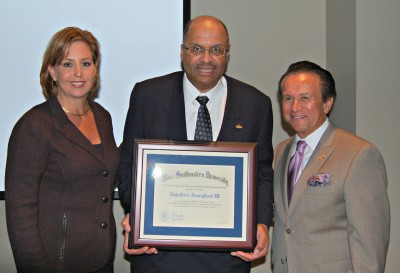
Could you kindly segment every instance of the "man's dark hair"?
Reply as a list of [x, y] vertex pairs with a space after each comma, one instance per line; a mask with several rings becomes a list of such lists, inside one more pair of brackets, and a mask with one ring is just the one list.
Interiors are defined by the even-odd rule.
[[333, 77], [330, 72], [322, 68], [318, 65], [312, 62], [308, 61], [299, 61], [290, 65], [284, 75], [280, 78], [278, 88], [279, 98], [282, 99], [282, 83], [285, 78], [289, 75], [291, 75], [304, 72], [308, 73], [312, 73], [316, 74], [319, 78], [321, 83], [322, 91], [322, 99], [325, 103], [329, 98], [333, 98], [333, 103], [336, 98], [336, 93], [335, 82]]

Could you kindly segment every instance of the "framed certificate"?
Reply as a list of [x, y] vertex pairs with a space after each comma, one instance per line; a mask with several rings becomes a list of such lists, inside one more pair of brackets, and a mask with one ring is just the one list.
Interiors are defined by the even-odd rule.
[[130, 233], [129, 248], [135, 248], [149, 246], [161, 249], [182, 248], [196, 250], [225, 251], [254, 249], [256, 229], [255, 220], [255, 209], [256, 143], [228, 142], [178, 142], [158, 140], [135, 140], [134, 147], [132, 199], [130, 223], [134, 231]]

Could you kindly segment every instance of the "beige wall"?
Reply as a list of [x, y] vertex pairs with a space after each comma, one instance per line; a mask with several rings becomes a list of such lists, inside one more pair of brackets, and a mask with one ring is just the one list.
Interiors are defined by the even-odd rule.
[[388, 192], [391, 205], [391, 238], [385, 273], [399, 273], [400, 263], [399, 255], [400, 251], [400, 235], [398, 231], [400, 224], [400, 183], [399, 179], [400, 173], [399, 154], [400, 124], [399, 120], [400, 114], [400, 65], [400, 0], [385, 0], [381, 1], [369, 0], [357, 0], [357, 23], [357, 56], [357, 79], [356, 130], [358, 134], [374, 143], [381, 151], [385, 160], [389, 182]]
[[[340, 125], [352, 127], [356, 124], [355, 129], [356, 133], [376, 144], [382, 152], [386, 162], [389, 180], [389, 196], [391, 204], [392, 228], [386, 273], [397, 273], [400, 266], [398, 255], [400, 251], [400, 235], [395, 230], [400, 224], [400, 216], [397, 210], [400, 206], [400, 184], [396, 179], [400, 174], [400, 169], [395, 156], [400, 153], [398, 142], [400, 135], [398, 118], [400, 114], [400, 88], [397, 82], [400, 77], [398, 66], [400, 62], [400, 18], [397, 14], [400, 10], [400, 0], [355, 0], [355, 5], [348, 7], [354, 10], [342, 10], [346, 14], [354, 14], [356, 20], [348, 20], [355, 28], [356, 35], [355, 44], [355, 64], [350, 73], [355, 73], [356, 82], [344, 74], [339, 64], [333, 60], [346, 59], [348, 54], [347, 49], [337, 50], [337, 46], [332, 47], [333, 40], [338, 34], [333, 24], [327, 27], [327, 8], [333, 9], [331, 0], [324, 1], [314, 0], [288, 1], [256, 0], [249, 1], [235, 0], [192, 0], [192, 17], [203, 14], [215, 15], [225, 22], [230, 32], [232, 48], [228, 74], [257, 87], [272, 98], [274, 105], [274, 146], [288, 134], [283, 130], [275, 92], [278, 79], [290, 63], [299, 60], [307, 59], [329, 67], [337, 78], [339, 96], [348, 97], [347, 92], [352, 92], [350, 99], [354, 99], [355, 110], [340, 106], [340, 115], [335, 115], [335, 122]], [[4, 201], [0, 201], [0, 272], [14, 273], [15, 269], [6, 231], [4, 211]], [[115, 268], [116, 273], [129, 272], [129, 263], [125, 260], [121, 250], [122, 236], [119, 231]], [[253, 266], [252, 273], [270, 273], [270, 256]], [[116, 200], [114, 212], [119, 223], [124, 213]], [[340, 9], [333, 11], [339, 16], [343, 7], [334, 6]], [[349, 126], [346, 120], [346, 116], [353, 119]], [[348, 35], [351, 30], [342, 28]]]

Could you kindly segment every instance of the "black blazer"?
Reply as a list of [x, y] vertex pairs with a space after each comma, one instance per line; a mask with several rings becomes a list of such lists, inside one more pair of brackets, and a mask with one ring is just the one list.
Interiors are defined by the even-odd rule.
[[[120, 179], [119, 194], [124, 208], [128, 213], [130, 206], [130, 195], [132, 180], [132, 149], [134, 139], [154, 139], [187, 140], [183, 86], [183, 72], [176, 72], [171, 74], [137, 83], [132, 92], [125, 125], [123, 142], [121, 146], [121, 158], [118, 173]], [[255, 88], [225, 75], [227, 82], [227, 98], [224, 116], [220, 132], [217, 141], [254, 142], [258, 143], [258, 222], [270, 226], [273, 218], [273, 192], [272, 188], [273, 178], [272, 162], [273, 158], [272, 137], [273, 120], [271, 102], [267, 96]], [[141, 264], [134, 261], [147, 259], [149, 263], [159, 263], [164, 252], [160, 251], [158, 255], [135, 257], [131, 259], [136, 265], [131, 269], [140, 272]], [[195, 270], [197, 264], [189, 253], [177, 252], [181, 254], [180, 259], [190, 266], [191, 270]], [[171, 272], [179, 272], [179, 265], [171, 259]], [[232, 266], [230, 257], [224, 258], [228, 265], [219, 268], [225, 270]], [[168, 263], [161, 263], [162, 272], [168, 272]], [[200, 268], [207, 268], [210, 264], [199, 263]], [[182, 272], [189, 269], [182, 265]], [[142, 270], [152, 270], [143, 266]], [[236, 263], [240, 259], [234, 258]]]
[[110, 114], [97, 103], [89, 101], [102, 142], [103, 152], [97, 150], [71, 122], [61, 108], [56, 97], [51, 97], [48, 101], [36, 106], [27, 112], [15, 125], [9, 142], [5, 181], [5, 193], [7, 224], [9, 236], [18, 272], [89, 272], [97, 270], [112, 262], [115, 249], [115, 224], [112, 208], [112, 196], [119, 157], [119, 153], [114, 140]]

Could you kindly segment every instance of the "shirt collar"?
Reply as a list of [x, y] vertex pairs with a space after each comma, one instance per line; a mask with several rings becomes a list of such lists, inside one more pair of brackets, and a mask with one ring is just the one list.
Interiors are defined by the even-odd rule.
[[224, 92], [218, 92], [220, 91], [225, 88], [225, 90], [227, 85], [225, 77], [223, 75], [221, 78], [218, 82], [215, 87], [214, 87], [210, 90], [204, 93], [199, 92], [197, 88], [188, 80], [186, 73], [184, 73], [183, 86], [184, 96], [186, 105], [190, 103], [195, 103], [198, 96], [207, 96], [209, 99], [211, 103], [216, 101], [220, 101], [222, 96], [224, 95]]
[[[329, 120], [327, 117], [326, 119], [322, 125], [312, 133], [302, 140], [306, 141], [307, 145], [313, 150], [315, 150], [316, 146], [318, 145], [319, 141], [329, 125]], [[298, 140], [301, 140], [299, 136], [296, 133], [294, 144], [297, 143]]]

